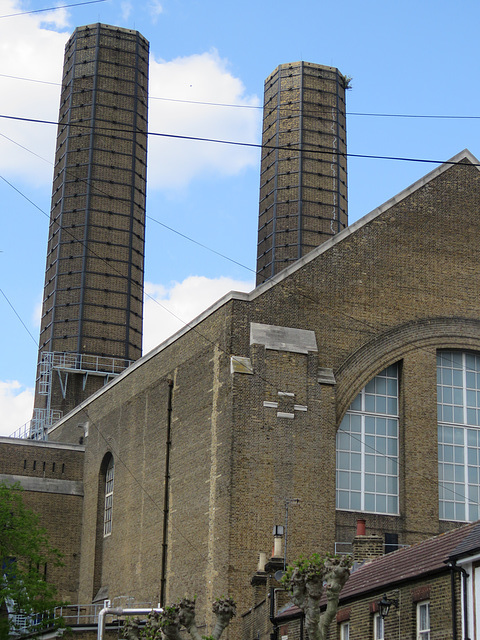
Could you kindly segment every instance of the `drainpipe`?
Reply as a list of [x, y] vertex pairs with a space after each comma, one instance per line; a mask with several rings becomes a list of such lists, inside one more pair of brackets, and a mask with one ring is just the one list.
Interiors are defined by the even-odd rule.
[[275, 614], [275, 593], [278, 590], [271, 586], [270, 591], [270, 612], [269, 616], [270, 620], [273, 626], [273, 630], [270, 636], [271, 640], [278, 640], [278, 627], [276, 623]]
[[467, 591], [467, 582], [468, 574], [464, 568], [456, 565], [455, 560], [448, 563], [451, 574], [451, 595], [452, 617], [452, 640], [457, 640], [457, 624], [456, 605], [455, 582], [454, 577], [455, 573], [460, 573], [462, 576], [463, 592], [463, 608], [464, 630], [464, 640], [469, 640], [468, 627], [468, 614]]
[[103, 640], [105, 629], [105, 619], [106, 615], [111, 614], [119, 616], [130, 615], [147, 615], [153, 611], [161, 613], [164, 609], [160, 608], [126, 608], [126, 609], [115, 607], [105, 607], [98, 613], [98, 621], [97, 640]]
[[[281, 588], [270, 587], [270, 591], [269, 595], [270, 599], [270, 605], [269, 618], [273, 628], [272, 634], [271, 632], [270, 636], [270, 640], [278, 640], [278, 628], [279, 630], [278, 620], [275, 614], [275, 596], [277, 591], [285, 591]], [[299, 640], [304, 640], [304, 616], [303, 611], [300, 617], [300, 629]], [[296, 613], [290, 618], [282, 618], [282, 621], [286, 622], [290, 620], [298, 617]]]
[[169, 505], [170, 462], [171, 440], [172, 404], [173, 388], [174, 384], [173, 380], [169, 379], [168, 384], [167, 426], [167, 433], [165, 449], [165, 468], [164, 491], [163, 535], [162, 542], [162, 560], [161, 569], [160, 592], [160, 606], [165, 606], [166, 577], [167, 561], [167, 553], [168, 543], [167, 539], [168, 533]]

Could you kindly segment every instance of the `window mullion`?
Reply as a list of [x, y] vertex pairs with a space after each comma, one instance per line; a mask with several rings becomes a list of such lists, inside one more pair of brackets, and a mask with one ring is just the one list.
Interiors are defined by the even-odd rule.
[[468, 474], [468, 430], [467, 407], [467, 376], [466, 353], [462, 353], [462, 376], [463, 392], [462, 396], [463, 400], [463, 426], [464, 444], [463, 448], [464, 456], [463, 464], [464, 468], [464, 480], [463, 484], [464, 488], [465, 516], [466, 521], [470, 519], [469, 507], [470, 501], [469, 495]]
[[365, 441], [366, 437], [365, 422], [365, 414], [363, 413], [361, 417], [361, 476], [361, 507], [362, 511], [365, 510]]

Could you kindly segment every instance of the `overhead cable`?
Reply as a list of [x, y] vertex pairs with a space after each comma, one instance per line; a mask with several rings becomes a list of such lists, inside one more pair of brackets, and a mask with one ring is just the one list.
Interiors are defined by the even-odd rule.
[[[173, 139], [204, 142], [261, 149], [281, 150], [302, 153], [324, 153], [340, 155], [344, 157], [368, 159], [388, 160], [408, 162], [439, 164], [459, 164], [458, 161], [415, 158], [395, 156], [386, 156], [370, 154], [358, 154], [343, 152], [326, 147], [317, 148], [320, 145], [308, 145], [315, 148], [304, 149], [288, 144], [284, 146], [256, 143], [252, 143], [184, 135], [172, 134], [148, 131], [143, 132], [136, 129], [135, 133], [143, 133], [148, 136], [160, 137]], [[60, 123], [53, 121], [29, 118], [0, 114], [0, 118], [19, 121], [42, 124], [46, 124], [58, 126]], [[95, 131], [115, 131], [113, 125], [108, 127], [95, 127]], [[91, 125], [76, 123], [70, 123], [71, 126], [91, 129]], [[118, 129], [119, 132], [126, 133], [135, 130], [123, 129]], [[471, 166], [480, 166], [480, 163], [471, 163]]]

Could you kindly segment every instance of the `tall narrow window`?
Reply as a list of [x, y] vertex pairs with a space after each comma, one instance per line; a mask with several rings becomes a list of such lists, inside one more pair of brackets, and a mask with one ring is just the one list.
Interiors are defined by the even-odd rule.
[[114, 481], [114, 462], [113, 457], [111, 457], [106, 470], [105, 491], [104, 527], [104, 536], [110, 535], [112, 530], [113, 495]]
[[340, 509], [390, 514], [398, 514], [398, 365], [392, 365], [373, 378], [353, 401], [340, 426], [337, 435], [336, 507]]
[[439, 515], [441, 519], [460, 521], [474, 521], [480, 517], [479, 505], [480, 487], [480, 357], [473, 354], [458, 352], [439, 352], [437, 356], [438, 447], [439, 483]]
[[430, 640], [430, 602], [422, 602], [417, 604], [417, 640]]

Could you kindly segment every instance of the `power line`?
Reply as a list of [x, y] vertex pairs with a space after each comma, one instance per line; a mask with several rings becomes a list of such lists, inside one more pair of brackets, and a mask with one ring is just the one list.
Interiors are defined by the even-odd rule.
[[25, 329], [34, 342], [37, 348], [39, 346], [37, 341], [32, 334], [22, 319], [9, 299], [5, 293], [1, 288], [0, 292], [3, 296], [13, 311], [14, 313]]
[[35, 83], [51, 85], [56, 86], [61, 86], [61, 83], [47, 81], [29, 78], [22, 77], [6, 74], [0, 74], [0, 77], [14, 79], [31, 82]]
[[[314, 148], [303, 149], [289, 144], [284, 146], [256, 143], [243, 142], [220, 139], [181, 135], [156, 132], [135, 130], [136, 133], [143, 133], [144, 135], [158, 137], [190, 141], [207, 142], [211, 143], [260, 149], [280, 150], [289, 151], [295, 153], [308, 153], [313, 154], [318, 153], [322, 154], [339, 155], [352, 158], [385, 160], [434, 164], [459, 164], [458, 161], [441, 160], [392, 156], [386, 156], [370, 154], [358, 154], [343, 152], [319, 145], [307, 145]], [[55, 121], [45, 120], [0, 114], [0, 118], [25, 122], [41, 124], [46, 124], [58, 126], [62, 124]], [[116, 129], [112, 126], [108, 127], [95, 127], [96, 131], [118, 131], [123, 133], [134, 132], [134, 130], [126, 129]], [[71, 122], [69, 126], [91, 129], [91, 125]], [[480, 166], [480, 163], [470, 163], [469, 166]]]
[[0, 16], [0, 19], [5, 18], [15, 17], [17, 16], [38, 13], [52, 11], [56, 11], [60, 9], [93, 4], [104, 2], [107, 0], [90, 0], [88, 1], [72, 4], [40, 9], [36, 10], [25, 11], [17, 13]]

